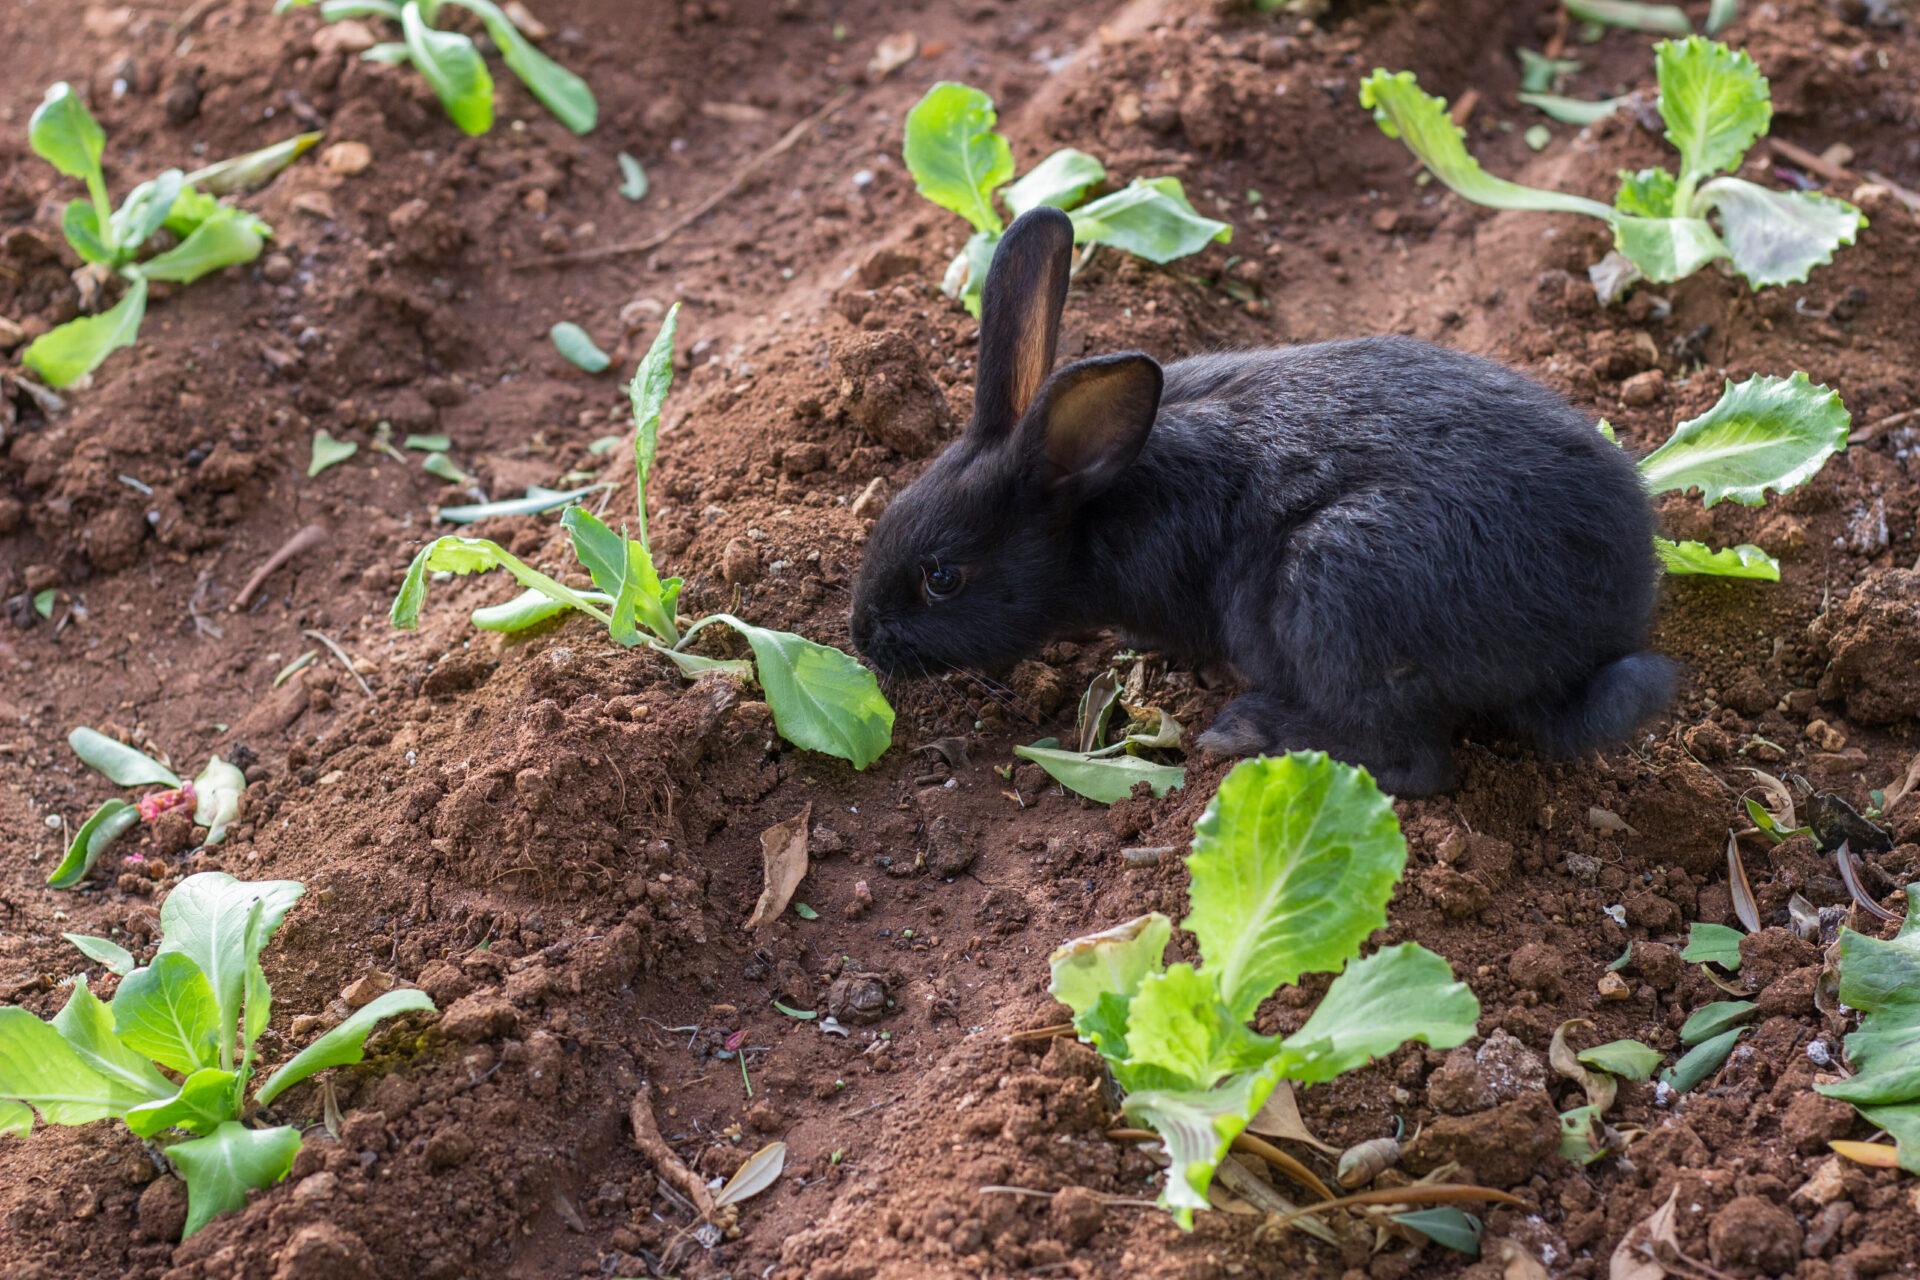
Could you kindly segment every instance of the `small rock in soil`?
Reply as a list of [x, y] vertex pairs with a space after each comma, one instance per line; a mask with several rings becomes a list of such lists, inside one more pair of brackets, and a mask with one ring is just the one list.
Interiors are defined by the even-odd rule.
[[472, 984], [457, 966], [443, 959], [437, 959], [427, 963], [422, 969], [417, 979], [417, 985], [431, 997], [439, 1007], [445, 1008], [469, 993], [472, 989]]
[[887, 990], [883, 974], [857, 973], [842, 976], [836, 979], [829, 990], [827, 999], [828, 1013], [843, 1023], [865, 1024], [879, 1021], [887, 1012]]
[[463, 1128], [443, 1128], [428, 1139], [425, 1150], [428, 1163], [436, 1169], [447, 1169], [463, 1164], [474, 1155], [475, 1144], [473, 1139]]
[[166, 1177], [153, 1180], [142, 1193], [137, 1203], [137, 1219], [140, 1231], [145, 1238], [156, 1241], [177, 1241], [184, 1226], [187, 1213], [187, 1193], [184, 1183], [176, 1177]]
[[1814, 965], [1790, 971], [1769, 984], [1756, 998], [1758, 1018], [1762, 1020], [1778, 1016], [1795, 1017], [1811, 1017], [1816, 1013], [1815, 992], [1819, 980], [1820, 966]]
[[1537, 993], [1545, 999], [1556, 999], [1562, 990], [1566, 958], [1561, 950], [1545, 943], [1531, 942], [1520, 946], [1509, 959], [1508, 975], [1517, 986]]
[[956, 876], [967, 870], [977, 858], [979, 841], [977, 835], [960, 827], [944, 814], [935, 818], [929, 827], [925, 855], [928, 869], [935, 875], [944, 878]]
[[1655, 942], [1635, 941], [1629, 966], [1657, 991], [1669, 991], [1678, 986], [1688, 967], [1679, 957], [1679, 951], [1671, 945]]
[[341, 997], [351, 1009], [359, 1009], [393, 989], [395, 982], [393, 975], [377, 970], [366, 973], [342, 990]]
[[1042, 718], [1050, 716], [1063, 706], [1072, 691], [1057, 671], [1043, 663], [1029, 659], [1016, 664], [1010, 676], [1010, 684], [1016, 694]]
[[1829, 1141], [1845, 1138], [1853, 1127], [1855, 1111], [1852, 1105], [1808, 1090], [1796, 1096], [1782, 1116], [1781, 1129], [1783, 1139], [1800, 1155], [1813, 1156], [1826, 1151]]
[[1802, 1229], [1790, 1214], [1759, 1196], [1748, 1195], [1735, 1198], [1714, 1216], [1708, 1234], [1710, 1256], [1715, 1266], [1752, 1268], [1765, 1275], [1774, 1276], [1793, 1272], [1799, 1261], [1802, 1243]]
[[722, 560], [722, 576], [729, 585], [738, 586], [749, 585], [760, 578], [761, 570], [758, 554], [750, 543], [742, 539], [737, 538], [728, 542], [724, 550]]
[[517, 1025], [518, 1015], [510, 1002], [497, 992], [483, 992], [463, 997], [447, 1009], [439, 1022], [440, 1030], [452, 1040], [475, 1042], [507, 1034]]
[[1758, 986], [1765, 988], [1793, 970], [1809, 966], [1818, 966], [1821, 958], [1820, 949], [1783, 927], [1770, 927], [1740, 938], [1741, 977]]
[[365, 171], [372, 163], [372, 153], [367, 144], [357, 141], [343, 141], [331, 145], [323, 151], [320, 158], [322, 166], [333, 172], [345, 175], [353, 175]]
[[855, 883], [852, 897], [843, 911], [849, 920], [859, 920], [873, 908], [874, 900], [868, 881], [860, 880]]
[[1546, 1063], [1522, 1042], [1504, 1030], [1496, 1029], [1476, 1050], [1462, 1046], [1451, 1051], [1446, 1060], [1428, 1079], [1428, 1098], [1435, 1109], [1447, 1114], [1462, 1115], [1484, 1110], [1546, 1087], [1548, 1076]]
[[1639, 407], [1650, 406], [1659, 400], [1664, 392], [1666, 381], [1664, 373], [1657, 368], [1630, 376], [1622, 385], [1622, 399], [1628, 406]]

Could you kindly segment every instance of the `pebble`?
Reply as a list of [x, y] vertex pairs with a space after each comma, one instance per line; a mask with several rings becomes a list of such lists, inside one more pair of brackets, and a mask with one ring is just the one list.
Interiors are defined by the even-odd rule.
[[320, 159], [323, 167], [335, 173], [350, 175], [361, 173], [371, 165], [373, 157], [369, 145], [358, 141], [343, 141], [331, 145], [322, 152]]
[[737, 586], [748, 585], [758, 580], [761, 575], [761, 569], [757, 552], [748, 541], [736, 538], [727, 543], [722, 555], [722, 576], [729, 585]]
[[1665, 392], [1666, 380], [1664, 372], [1657, 368], [1630, 376], [1622, 385], [1622, 399], [1628, 406], [1639, 407], [1650, 406], [1659, 400]]

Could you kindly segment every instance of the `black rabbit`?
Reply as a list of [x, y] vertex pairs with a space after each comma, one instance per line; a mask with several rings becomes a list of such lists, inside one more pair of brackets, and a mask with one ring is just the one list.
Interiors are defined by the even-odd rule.
[[1558, 396], [1504, 366], [1402, 337], [1372, 338], [1184, 359], [1165, 369], [1137, 351], [1053, 365], [1073, 243], [1065, 214], [1045, 207], [1019, 217], [998, 246], [985, 287], [972, 423], [874, 526], [855, 588], [851, 631], [857, 647], [888, 675], [1004, 666], [1060, 635], [1116, 626], [1133, 643], [1199, 662], [1225, 660], [1246, 685], [1198, 742], [1222, 754], [1317, 749], [1368, 768], [1388, 792], [1414, 796], [1450, 787], [1455, 732], [1474, 727], [1510, 734], [1557, 756], [1625, 738], [1667, 705], [1676, 677], [1672, 662], [1645, 650], [1657, 579], [1649, 501], [1631, 460]]

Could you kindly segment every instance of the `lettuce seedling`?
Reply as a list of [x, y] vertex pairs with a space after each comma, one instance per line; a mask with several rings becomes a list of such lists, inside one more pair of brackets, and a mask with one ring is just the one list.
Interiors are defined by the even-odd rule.
[[[22, 362], [50, 387], [65, 387], [88, 375], [114, 351], [134, 344], [143, 320], [151, 281], [190, 283], [211, 272], [257, 259], [272, 229], [256, 216], [220, 201], [215, 196], [263, 182], [321, 138], [319, 133], [306, 133], [262, 151], [224, 161], [189, 175], [173, 168], [133, 188], [116, 210], [112, 204], [103, 174], [104, 132], [67, 82], [51, 85], [29, 123], [30, 148], [65, 176], [84, 181], [89, 197], [68, 202], [62, 217], [63, 236], [78, 255], [100, 273], [122, 277], [129, 287], [109, 310], [62, 324], [37, 338], [22, 355]], [[137, 255], [163, 228], [177, 240], [174, 246], [142, 260]]]
[[1844, 1048], [1855, 1074], [1844, 1080], [1814, 1086], [1821, 1093], [1853, 1104], [1870, 1123], [1889, 1132], [1896, 1141], [1900, 1166], [1920, 1174], [1920, 884], [1909, 884], [1905, 920], [1894, 939], [1882, 941], [1843, 927], [1839, 939], [1839, 1003], [1862, 1013], [1858, 1030], [1845, 1037]]
[[[1075, 793], [1108, 805], [1127, 797], [1136, 783], [1145, 781], [1156, 797], [1185, 785], [1185, 768], [1158, 763], [1141, 756], [1140, 752], [1179, 749], [1183, 731], [1178, 721], [1157, 707], [1124, 704], [1117, 677], [1109, 670], [1094, 679], [1080, 701], [1075, 750], [1065, 749], [1052, 737], [1013, 750], [1018, 757], [1037, 763], [1057, 782]], [[1116, 707], [1126, 712], [1127, 722], [1118, 738], [1109, 742], [1109, 725]]]
[[996, 191], [1012, 217], [1044, 204], [1068, 211], [1078, 244], [1111, 246], [1161, 264], [1201, 251], [1209, 242], [1231, 240], [1231, 225], [1198, 215], [1186, 198], [1179, 180], [1171, 177], [1136, 179], [1126, 187], [1086, 202], [1087, 193], [1106, 182], [1107, 172], [1099, 160], [1069, 147], [1056, 151], [1016, 181], [1010, 143], [993, 129], [997, 118], [992, 100], [980, 90], [954, 82], [937, 83], [907, 115], [903, 158], [922, 196], [969, 221], [975, 231], [946, 271], [941, 288], [977, 317], [987, 270], [1005, 225], [994, 203]]
[[1619, 257], [1589, 270], [1608, 301], [1639, 278], [1658, 283], [1677, 281], [1720, 259], [1754, 287], [1802, 282], [1868, 224], [1857, 208], [1842, 200], [1811, 192], [1779, 192], [1733, 176], [1751, 144], [1765, 133], [1772, 118], [1768, 83], [1747, 54], [1697, 36], [1655, 45], [1660, 114], [1667, 125], [1666, 137], [1681, 153], [1678, 175], [1662, 167], [1623, 173], [1612, 206], [1579, 196], [1516, 184], [1487, 174], [1466, 150], [1464, 132], [1447, 114], [1445, 100], [1423, 93], [1411, 72], [1374, 71], [1361, 85], [1360, 100], [1388, 136], [1401, 138], [1435, 177], [1465, 199], [1492, 208], [1579, 213], [1609, 222]]
[[[250, 1125], [247, 1093], [254, 1074], [257, 1041], [268, 1024], [272, 993], [258, 958], [305, 888], [297, 881], [244, 882], [222, 872], [202, 872], [179, 882], [161, 907], [162, 942], [149, 965], [131, 968], [132, 957], [104, 940], [74, 937], [76, 946], [124, 975], [110, 1003], [94, 997], [84, 975], [76, 976], [69, 1001], [49, 1024], [20, 1008], [0, 1008], [0, 1134], [28, 1137], [36, 1114], [47, 1124], [78, 1125], [116, 1117], [142, 1140], [165, 1142], [163, 1153], [188, 1186], [187, 1237], [219, 1214], [243, 1207], [247, 1193], [285, 1178], [302, 1143], [298, 1127]], [[425, 992], [401, 988], [383, 994], [322, 1035], [269, 1076], [253, 1096], [253, 1107], [264, 1107], [288, 1088], [328, 1067], [361, 1062], [374, 1024], [401, 1012], [436, 1008]]]
[[[1244, 760], [1228, 774], [1196, 826], [1188, 867], [1190, 912], [1180, 925], [1197, 938], [1202, 964], [1164, 963], [1173, 923], [1158, 911], [1062, 945], [1051, 957], [1051, 992], [1072, 1010], [1075, 1031], [1100, 1052], [1125, 1096], [1124, 1113], [1160, 1133], [1170, 1165], [1160, 1202], [1188, 1229], [1195, 1209], [1204, 1209], [1215, 1168], [1280, 1080], [1323, 1083], [1413, 1041], [1448, 1049], [1474, 1035], [1479, 1003], [1442, 958], [1414, 943], [1400, 944], [1360, 958], [1362, 943], [1386, 921], [1385, 907], [1404, 869], [1407, 849], [1389, 800], [1366, 772], [1315, 752]], [[1312, 972], [1339, 973], [1307, 1023], [1291, 1036], [1260, 1035], [1247, 1025], [1264, 999]]]
[[[672, 356], [679, 306], [675, 303], [630, 385], [637, 484], [635, 537], [612, 529], [583, 507], [569, 506], [560, 520], [597, 591], [577, 591], [527, 565], [491, 540], [458, 536], [439, 537], [416, 555], [389, 612], [392, 625], [403, 630], [416, 627], [430, 572], [461, 574], [504, 569], [529, 590], [509, 602], [476, 610], [471, 619], [480, 629], [510, 633], [524, 630], [572, 608], [604, 624], [614, 642], [626, 646], [644, 645], [669, 658], [689, 677], [717, 669], [760, 682], [780, 735], [797, 746], [844, 758], [863, 770], [890, 746], [894, 714], [871, 672], [845, 653], [790, 633], [754, 626], [728, 613], [709, 615], [681, 632], [676, 607], [683, 580], [658, 576], [647, 534], [647, 486], [656, 456], [661, 411], [672, 382]], [[693, 635], [713, 624], [727, 625], [746, 638], [754, 660], [720, 660], [686, 652]]]
[[[1782, 494], [1813, 477], [1833, 454], [1845, 450], [1851, 418], [1837, 392], [1811, 383], [1804, 371], [1785, 378], [1757, 375], [1737, 385], [1728, 380], [1721, 398], [1708, 412], [1680, 424], [1665, 443], [1639, 461], [1638, 468], [1651, 493], [1700, 491], [1706, 508], [1724, 499], [1752, 507], [1762, 504], [1769, 489]], [[1718, 551], [1697, 542], [1654, 538], [1655, 551], [1667, 573], [1779, 581], [1779, 562], [1759, 547], [1748, 544]]]
[[[411, 64], [419, 70], [456, 126], [469, 135], [486, 134], [494, 122], [493, 79], [474, 40], [464, 33], [439, 29], [436, 25], [445, 7], [463, 8], [478, 18], [503, 60], [528, 89], [568, 130], [584, 136], [597, 122], [597, 101], [584, 81], [539, 51], [505, 10], [489, 0], [317, 0], [321, 17], [327, 23], [350, 18], [382, 18], [399, 25], [402, 40], [376, 45], [362, 55], [365, 60], [391, 65]], [[276, 0], [275, 14], [315, 4], [316, 0]]]
[[107, 848], [142, 820], [150, 823], [166, 812], [192, 806], [194, 823], [208, 828], [203, 845], [216, 845], [224, 841], [228, 826], [237, 817], [246, 783], [242, 771], [216, 754], [191, 783], [184, 783], [170, 768], [142, 752], [85, 726], [71, 731], [68, 744], [82, 761], [121, 787], [159, 786], [166, 789], [146, 794], [133, 803], [117, 797], [104, 801], [75, 833], [62, 860], [46, 882], [52, 888], [70, 888], [79, 883]]

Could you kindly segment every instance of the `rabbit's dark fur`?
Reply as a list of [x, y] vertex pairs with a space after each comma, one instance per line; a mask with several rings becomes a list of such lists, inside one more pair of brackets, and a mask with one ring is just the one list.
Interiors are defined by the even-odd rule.
[[1469, 726], [1509, 733], [1557, 756], [1624, 738], [1666, 706], [1675, 677], [1672, 663], [1644, 650], [1657, 581], [1649, 502], [1631, 460], [1555, 394], [1502, 365], [1404, 338], [1377, 338], [1184, 359], [1163, 370], [1138, 352], [1081, 361], [1050, 371], [1071, 250], [1071, 223], [1055, 210], [1037, 210], [1018, 219], [1000, 244], [986, 285], [974, 420], [874, 526], [855, 589], [852, 628], [857, 647], [890, 675], [1005, 666], [1059, 635], [1115, 626], [1132, 642], [1197, 662], [1225, 660], [1247, 686], [1198, 742], [1229, 754], [1316, 748], [1369, 768], [1390, 793], [1422, 794], [1451, 786], [1453, 736]]

